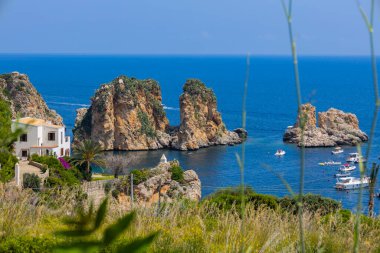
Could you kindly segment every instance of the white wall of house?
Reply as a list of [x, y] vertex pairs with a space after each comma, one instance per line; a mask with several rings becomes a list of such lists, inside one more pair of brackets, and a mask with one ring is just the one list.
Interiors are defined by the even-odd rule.
[[36, 146], [37, 144], [38, 139], [39, 135], [39, 127], [35, 126], [26, 125], [20, 124], [18, 124], [18, 126], [24, 129], [27, 136], [27, 141], [21, 141], [21, 137], [20, 136], [17, 142], [15, 142], [15, 152], [17, 157], [22, 157], [23, 155], [22, 156], [23, 151], [27, 151], [28, 156], [30, 153], [30, 147], [32, 146]]
[[[22, 141], [20, 136], [17, 142], [15, 142], [15, 153], [17, 157], [23, 157], [34, 154], [43, 155], [50, 154], [54, 154], [59, 157], [69, 155], [71, 150], [70, 139], [68, 136], [65, 136], [65, 127], [63, 126], [59, 128], [42, 125], [38, 126], [17, 123], [17, 127], [24, 128], [27, 136], [27, 141]], [[12, 129], [15, 129], [16, 123], [12, 124]]]

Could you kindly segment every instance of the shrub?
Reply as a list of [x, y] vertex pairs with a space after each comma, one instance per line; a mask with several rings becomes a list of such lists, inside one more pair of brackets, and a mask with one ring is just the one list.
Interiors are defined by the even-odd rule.
[[32, 174], [26, 173], [23, 176], [23, 188], [25, 189], [29, 188], [36, 192], [40, 190], [39, 189], [41, 184], [41, 180], [36, 174]]
[[[303, 196], [303, 205], [304, 209], [312, 213], [314, 213], [318, 212], [322, 215], [327, 215], [325, 214], [333, 213], [341, 209], [341, 203], [332, 199], [323, 197], [319, 195], [311, 194], [307, 194]], [[297, 199], [295, 198], [285, 197], [281, 199], [280, 199], [279, 203], [282, 208], [288, 211], [295, 213], [298, 211]]]
[[111, 191], [112, 185], [112, 183], [111, 182], [107, 182], [104, 186], [105, 195], [106, 194], [107, 194]]
[[170, 169], [168, 170], [172, 173], [171, 178], [171, 179], [179, 182], [182, 183], [184, 182], [184, 175], [183, 177], [184, 172], [182, 168], [178, 165], [172, 165]]
[[141, 124], [141, 130], [140, 128], [141, 133], [146, 135], [146, 136], [151, 138], [156, 136], [156, 133], [154, 128], [153, 128], [151, 123], [149, 119], [147, 114], [144, 112], [140, 110], [138, 112], [138, 118]]
[[18, 161], [16, 157], [10, 153], [0, 152], [0, 162], [1, 166], [0, 173], [0, 182], [7, 182], [14, 178], [15, 174], [15, 170], [14, 170], [16, 162]]
[[150, 176], [149, 169], [145, 169], [137, 170], [139, 169], [135, 169], [131, 171], [131, 174], [133, 174], [133, 184], [136, 185], [140, 184], [142, 182], [146, 181], [149, 177]]
[[111, 193], [114, 198], [117, 199], [120, 193], [120, 191], [116, 189], [114, 189], [114, 191], [113, 189]]
[[0, 246], [0, 252], [6, 252], [29, 253], [38, 253], [51, 252], [53, 247], [57, 244], [57, 243], [56, 239], [51, 238], [47, 237], [42, 238], [24, 237], [8, 237], [1, 241]]
[[[221, 209], [226, 210], [230, 210], [234, 207], [239, 213], [241, 209], [241, 190], [238, 186], [233, 188], [228, 188], [220, 190], [212, 194], [205, 199], [205, 202], [214, 204]], [[251, 202], [256, 209], [261, 206], [265, 206], [272, 209], [276, 209], [278, 206], [278, 200], [276, 197], [269, 195], [255, 193], [250, 187], [245, 187], [244, 192], [244, 199], [246, 203]]]

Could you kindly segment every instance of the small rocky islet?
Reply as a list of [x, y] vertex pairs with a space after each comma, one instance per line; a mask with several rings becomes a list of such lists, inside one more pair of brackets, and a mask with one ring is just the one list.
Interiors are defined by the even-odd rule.
[[304, 126], [304, 146], [308, 148], [319, 147], [331, 147], [345, 145], [349, 145], [353, 146], [369, 140], [367, 134], [360, 130], [357, 116], [351, 113], [346, 113], [338, 109], [332, 108], [325, 112], [318, 112], [318, 123], [316, 116], [316, 108], [309, 103], [301, 105], [301, 111], [298, 115], [296, 123], [292, 126], [287, 128], [283, 136], [283, 141], [286, 143], [293, 143], [301, 146], [302, 131], [300, 125], [302, 119]]
[[74, 129], [74, 144], [85, 139], [90, 139], [100, 144], [104, 150], [153, 150], [165, 148], [180, 150], [194, 150], [205, 147], [217, 145], [233, 145], [243, 142], [247, 136], [247, 132], [243, 129], [237, 129], [229, 132], [222, 120], [221, 114], [217, 110], [217, 104], [216, 97], [213, 91], [205, 86], [201, 81], [194, 79], [187, 80], [183, 87], [183, 94], [179, 97], [180, 111], [180, 126], [170, 126], [162, 102], [161, 89], [157, 82], [151, 79], [141, 80], [124, 76], [119, 76], [111, 82], [103, 85], [96, 91], [89, 108], [82, 108], [77, 110], [77, 116]]

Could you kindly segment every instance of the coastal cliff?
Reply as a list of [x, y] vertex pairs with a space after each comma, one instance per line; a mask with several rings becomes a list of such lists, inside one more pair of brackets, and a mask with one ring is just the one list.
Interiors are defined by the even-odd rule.
[[12, 114], [12, 118], [15, 119], [18, 117], [32, 117], [45, 120], [50, 121], [54, 124], [59, 125], [63, 125], [62, 117], [53, 110], [49, 109], [41, 95], [37, 91], [30, 81], [27, 75], [16, 72], [13, 72], [9, 74], [0, 74], [0, 98], [8, 102], [9, 102]]
[[153, 80], [139, 80], [121, 75], [110, 83], [102, 85], [96, 92], [92, 100], [90, 108], [77, 110], [77, 116], [74, 131], [74, 141], [77, 142], [87, 138], [91, 139], [97, 142], [102, 146], [104, 150], [138, 150], [157, 149], [169, 146], [169, 136], [166, 132], [168, 125], [168, 120], [162, 105], [161, 91], [159, 85]]
[[298, 146], [302, 146], [301, 139], [301, 127], [304, 123], [304, 143], [305, 147], [330, 147], [340, 145], [356, 145], [359, 143], [367, 141], [368, 137], [364, 132], [359, 129], [359, 122], [356, 115], [338, 110], [334, 108], [330, 108], [327, 112], [318, 112], [318, 123], [316, 117], [316, 108], [309, 103], [306, 104], [302, 105], [301, 112], [297, 117], [297, 121], [294, 126], [287, 129], [283, 137], [284, 142], [297, 144]]
[[241, 143], [247, 137], [247, 132], [242, 129], [237, 129], [232, 132], [227, 130], [217, 109], [215, 93], [198, 80], [188, 80], [183, 87], [183, 93], [180, 97], [180, 110], [181, 122], [179, 126], [170, 126], [163, 107], [160, 87], [155, 80], [141, 80], [120, 76], [108, 84], [103, 85], [95, 92], [90, 108], [82, 108], [77, 110], [77, 116], [74, 129], [74, 144], [86, 139], [91, 139], [101, 145], [104, 150], [148, 150], [164, 148], [169, 148], [181, 150], [193, 150], [213, 145], [230, 145]]
[[174, 180], [173, 178], [171, 168], [175, 167], [179, 168], [179, 161], [162, 162], [154, 168], [149, 170], [150, 175], [148, 179], [138, 184], [135, 188], [135, 193], [136, 199], [139, 204], [148, 205], [158, 202], [159, 188], [162, 199], [162, 201], [170, 203], [179, 199], [187, 199], [195, 201], [199, 201], [201, 198], [201, 182], [194, 170], [189, 170], [183, 171], [183, 180]]
[[183, 93], [180, 97], [180, 116], [181, 122], [178, 131], [174, 137], [172, 143], [173, 148], [181, 150], [192, 150], [214, 145], [220, 145], [241, 143], [242, 139], [236, 132], [232, 132], [227, 130], [222, 120], [221, 114], [217, 111], [217, 104], [216, 97], [213, 91], [205, 86], [205, 84], [198, 80], [194, 79], [190, 79], [185, 84], [183, 88]]

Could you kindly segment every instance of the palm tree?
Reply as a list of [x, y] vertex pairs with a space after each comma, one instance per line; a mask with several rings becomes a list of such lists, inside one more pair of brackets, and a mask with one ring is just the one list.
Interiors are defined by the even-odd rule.
[[80, 166], [84, 164], [86, 165], [86, 174], [90, 173], [91, 165], [91, 164], [102, 165], [103, 165], [104, 162], [101, 155], [102, 151], [102, 150], [101, 146], [97, 143], [91, 140], [85, 140], [74, 147], [73, 158], [74, 164]]

